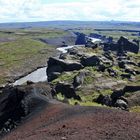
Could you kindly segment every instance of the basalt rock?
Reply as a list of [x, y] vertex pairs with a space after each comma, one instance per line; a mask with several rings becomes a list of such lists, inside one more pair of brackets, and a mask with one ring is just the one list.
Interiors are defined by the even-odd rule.
[[84, 66], [98, 66], [100, 64], [100, 60], [98, 56], [91, 56], [89, 57], [85, 57], [81, 58], [81, 64]]
[[79, 72], [74, 78], [73, 83], [74, 88], [76, 88], [84, 83], [84, 79], [85, 77], [88, 73], [84, 71]]
[[10, 129], [14, 128], [16, 123], [17, 122], [21, 121], [21, 119], [30, 113], [34, 111], [40, 106], [41, 106], [47, 102], [48, 101], [43, 100], [43, 96], [44, 94], [47, 99], [52, 99], [50, 86], [45, 83], [37, 83], [39, 84], [34, 84], [22, 86], [12, 87], [13, 86], [8, 86], [3, 89], [1, 94], [0, 95], [0, 129], [2, 129], [5, 131], [3, 132], [10, 131]]
[[128, 108], [128, 104], [123, 100], [121, 99], [117, 99], [117, 101], [116, 101], [114, 106], [117, 107], [121, 108], [122, 110], [126, 110]]
[[73, 48], [67, 50], [68, 54], [73, 55], [77, 55], [78, 54], [78, 50], [77, 50]]
[[128, 51], [136, 53], [140, 52], [139, 51], [139, 43], [136, 41], [130, 41], [125, 37], [121, 36], [117, 43], [118, 45], [118, 52], [124, 51]]
[[91, 42], [93, 41], [87, 41], [85, 45], [85, 47], [91, 48], [94, 49], [98, 47], [99, 45], [96, 43]]
[[131, 74], [127, 73], [122, 74], [120, 75], [123, 79], [127, 78], [125, 79], [131, 79]]
[[63, 71], [68, 71], [79, 70], [83, 68], [82, 64], [78, 62], [70, 61], [65, 61], [61, 59], [50, 57], [49, 61], [48, 62], [48, 66], [47, 71], [48, 81], [50, 81], [54, 79], [55, 78], [52, 78], [55, 72], [60, 73], [65, 72]]
[[101, 104], [104, 105], [108, 106], [112, 106], [112, 100], [109, 95], [104, 95], [100, 94], [96, 100], [96, 102]]
[[119, 40], [117, 42], [105, 43], [104, 44], [104, 50], [106, 51], [110, 50], [113, 51], [117, 51], [119, 57], [120, 56], [121, 56], [125, 54], [125, 52], [126, 52], [130, 51], [128, 52], [138, 53], [139, 51], [139, 42], [135, 40], [131, 41], [129, 40], [125, 37], [121, 36]]
[[115, 97], [113, 92], [113, 95], [109, 96], [111, 95], [104, 95], [100, 94], [96, 100], [96, 102], [101, 104], [104, 105], [112, 107], [116, 107], [121, 109], [124, 110], [128, 110], [128, 103], [127, 99], [126, 99], [123, 97], [122, 96], [123, 94], [116, 93], [118, 94], [115, 93]]
[[125, 86], [123, 90], [125, 91], [123, 92], [133, 92], [140, 91], [140, 86]]
[[75, 45], [85, 45], [86, 43], [86, 35], [82, 33], [77, 33], [77, 39], [75, 43]]
[[67, 98], [73, 98], [79, 100], [81, 100], [80, 96], [76, 95], [75, 89], [74, 88], [71, 84], [63, 83], [59, 83], [53, 88], [53, 92], [52, 90], [53, 95], [55, 95], [59, 93], [60, 93], [66, 97]]

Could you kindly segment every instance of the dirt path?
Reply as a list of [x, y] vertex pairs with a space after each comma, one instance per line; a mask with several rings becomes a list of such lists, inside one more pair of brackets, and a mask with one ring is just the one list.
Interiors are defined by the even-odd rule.
[[136, 140], [140, 139], [140, 115], [122, 111], [106, 109], [107, 108], [87, 107], [74, 106], [70, 106], [63, 104], [53, 104], [51, 103], [46, 106], [41, 112], [27, 120], [20, 126], [2, 139], [3, 140], [86, 140], [84, 139], [91, 140]]

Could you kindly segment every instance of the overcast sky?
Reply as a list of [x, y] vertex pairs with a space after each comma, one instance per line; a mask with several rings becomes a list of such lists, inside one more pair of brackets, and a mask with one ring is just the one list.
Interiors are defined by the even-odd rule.
[[0, 0], [0, 22], [20, 22], [27, 21], [25, 22], [32, 21], [42, 21], [63, 20], [81, 20], [83, 21], [88, 20], [92, 21], [109, 20], [131, 21], [139, 21], [140, 23], [140, 0]]

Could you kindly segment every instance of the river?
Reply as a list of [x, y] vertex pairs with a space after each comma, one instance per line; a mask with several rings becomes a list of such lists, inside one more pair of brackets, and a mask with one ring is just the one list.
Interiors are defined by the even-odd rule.
[[[13, 83], [14, 86], [19, 85], [21, 85], [27, 82], [27, 81], [31, 81], [36, 83], [37, 82], [43, 81], [47, 81], [47, 76], [46, 71], [47, 67], [42, 67], [44, 68], [40, 68], [32, 72], [26, 76], [21, 78], [17, 80]], [[74, 47], [79, 46], [84, 46], [82, 45], [72, 45], [74, 46], [62, 47], [57, 48], [57, 50], [63, 53], [67, 53], [67, 50]], [[89, 38], [92, 39], [92, 42], [99, 41], [99, 39], [93, 38]]]

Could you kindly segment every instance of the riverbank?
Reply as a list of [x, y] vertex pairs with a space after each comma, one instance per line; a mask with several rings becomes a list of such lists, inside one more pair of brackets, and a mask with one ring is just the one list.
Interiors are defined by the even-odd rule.
[[63, 30], [54, 29], [40, 29], [37, 28], [33, 29], [9, 29], [9, 33], [5, 28], [1, 33], [0, 31], [0, 37], [2, 38], [0, 42], [0, 87], [7, 84], [8, 83], [12, 83], [16, 80], [27, 75], [36, 70], [40, 67], [42, 67], [46, 66], [47, 59], [51, 56], [56, 56], [58, 52], [55, 47], [58, 47], [55, 43], [53, 44], [41, 41], [40, 39], [54, 40], [53, 39], [60, 38], [66, 36], [70, 33]]

